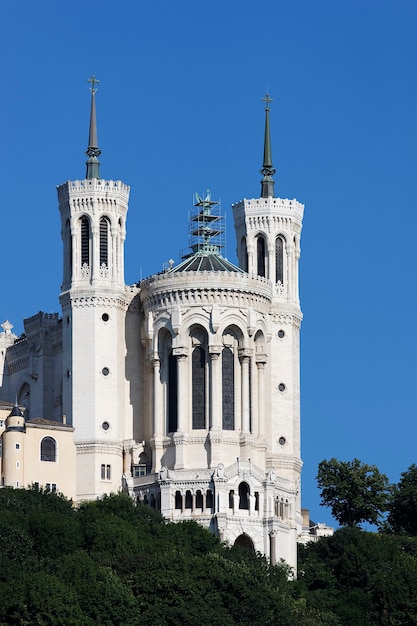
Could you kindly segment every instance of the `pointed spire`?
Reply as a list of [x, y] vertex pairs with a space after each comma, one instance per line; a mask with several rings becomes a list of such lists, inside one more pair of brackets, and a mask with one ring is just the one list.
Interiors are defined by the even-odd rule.
[[262, 99], [265, 103], [265, 114], [266, 112], [265, 123], [264, 148], [263, 166], [260, 172], [263, 176], [261, 183], [261, 198], [274, 197], [274, 181], [272, 177], [275, 173], [275, 170], [272, 164], [272, 156], [269, 121], [269, 110], [270, 112], [269, 103], [273, 102], [268, 93]]
[[100, 164], [98, 158], [102, 152], [98, 147], [96, 116], [95, 94], [97, 90], [95, 85], [99, 83], [99, 81], [93, 74], [88, 80], [91, 85], [90, 90], [92, 95], [91, 98], [90, 124], [89, 135], [89, 142], [86, 154], [89, 157], [86, 163], [87, 167], [86, 174], [86, 179], [100, 179], [100, 172], [99, 168]]

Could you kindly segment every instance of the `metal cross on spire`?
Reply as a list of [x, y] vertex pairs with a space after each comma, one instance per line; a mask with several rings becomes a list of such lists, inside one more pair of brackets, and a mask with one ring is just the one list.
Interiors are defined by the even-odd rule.
[[88, 80], [89, 84], [90, 82], [91, 84], [90, 90], [92, 94], [95, 94], [97, 90], [98, 89], [94, 86], [97, 84], [99, 84], [100, 80], [96, 79], [95, 75], [92, 75]]
[[273, 100], [267, 92], [266, 94], [262, 99], [265, 103], [265, 123], [264, 146], [264, 152], [263, 165], [261, 171], [263, 177], [261, 181], [261, 197], [263, 198], [274, 197], [274, 183], [273, 176], [276, 171], [272, 163], [272, 153], [270, 136], [269, 115], [270, 110], [269, 105]]
[[90, 89], [91, 93], [90, 127], [89, 132], [89, 140], [86, 155], [89, 157], [86, 163], [87, 166], [86, 179], [100, 179], [100, 174], [99, 169], [100, 163], [98, 159], [102, 151], [98, 147], [97, 129], [96, 120], [96, 115], [95, 94], [97, 90], [96, 86], [100, 81], [93, 75], [87, 80], [91, 85]]
[[265, 111], [269, 111], [270, 109], [268, 105], [273, 102], [273, 101], [272, 97], [271, 99], [268, 93], [266, 93], [266, 95], [261, 99], [266, 103], [265, 106]]

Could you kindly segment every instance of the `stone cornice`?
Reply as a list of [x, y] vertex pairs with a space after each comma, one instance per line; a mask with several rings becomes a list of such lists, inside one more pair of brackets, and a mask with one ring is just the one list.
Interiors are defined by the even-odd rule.
[[272, 298], [272, 286], [269, 280], [258, 276], [231, 272], [206, 272], [163, 273], [142, 281], [140, 295], [145, 311], [166, 309], [175, 306], [188, 307], [218, 305], [227, 307], [246, 308], [251, 308], [265, 313], [269, 312]]
[[99, 453], [108, 454], [115, 454], [121, 456], [123, 452], [123, 446], [121, 443], [117, 442], [89, 441], [84, 441], [82, 442], [75, 442], [77, 454], [95, 454]]
[[109, 294], [95, 295], [98, 293], [93, 289], [84, 290], [72, 290], [61, 294], [60, 298], [62, 309], [66, 310], [71, 307], [74, 308], [99, 307], [111, 308], [123, 311], [126, 311], [129, 305], [129, 301], [120, 294], [120, 295], [113, 296]]

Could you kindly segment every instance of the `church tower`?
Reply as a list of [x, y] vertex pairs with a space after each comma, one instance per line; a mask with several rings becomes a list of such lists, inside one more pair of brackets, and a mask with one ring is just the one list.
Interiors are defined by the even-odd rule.
[[96, 95], [98, 80], [93, 76], [89, 79], [91, 95], [90, 126], [85, 179], [67, 182], [57, 187], [63, 244], [63, 280], [60, 297], [63, 315], [63, 412], [68, 423], [73, 425], [77, 455], [77, 499], [85, 499], [118, 490], [123, 472], [123, 440], [131, 438], [132, 425], [125, 411], [126, 385], [124, 373], [125, 341], [125, 315], [128, 303], [124, 282], [124, 246], [129, 187], [120, 181], [105, 180], [100, 177], [100, 168], [96, 118]]
[[268, 417], [266, 422], [267, 454], [267, 467], [273, 467], [276, 471], [297, 486], [296, 502], [297, 524], [301, 524], [300, 481], [301, 464], [300, 451], [300, 355], [299, 338], [302, 316], [299, 299], [298, 265], [300, 256], [300, 242], [304, 205], [295, 200], [275, 198], [273, 174], [277, 171], [273, 168], [269, 117], [271, 99], [268, 94], [264, 97], [265, 111], [264, 155], [263, 160], [260, 198], [245, 199], [233, 205], [233, 209], [239, 265], [250, 274], [265, 277], [271, 283], [270, 338], [269, 358], [265, 370], [265, 412]]

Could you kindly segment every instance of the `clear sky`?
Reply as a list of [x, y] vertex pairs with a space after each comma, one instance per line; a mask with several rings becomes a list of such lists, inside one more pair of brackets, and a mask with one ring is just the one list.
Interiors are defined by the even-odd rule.
[[0, 4], [0, 52], [2, 63], [0, 166], [1, 193], [0, 252], [1, 277], [0, 318], [11, 320], [18, 335], [23, 329], [22, 319], [40, 311], [58, 311], [62, 265], [60, 226], [55, 187], [61, 182], [84, 178], [90, 96], [87, 79], [93, 73], [101, 80], [97, 97], [98, 129], [102, 178], [119, 179], [132, 186], [126, 246], [126, 283], [132, 283], [162, 269], [162, 264], [187, 246], [187, 218], [194, 192], [210, 189], [227, 214], [227, 257], [236, 262], [231, 202], [259, 196], [264, 117], [262, 98], [267, 89], [272, 96], [271, 127], [276, 196], [294, 198], [306, 204], [301, 259], [302, 337], [302, 410], [303, 502], [315, 520], [335, 524], [328, 511], [320, 507], [315, 478], [318, 463], [325, 458], [358, 459], [378, 466], [393, 481], [417, 459], [416, 392], [417, 313], [415, 232], [417, 223], [417, 4], [415, 0], [282, 0], [262, 3], [245, 0], [199, 1], [89, 0], [2, 0]]

